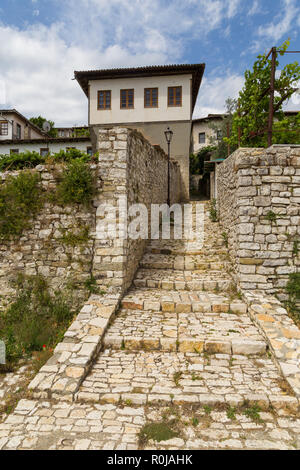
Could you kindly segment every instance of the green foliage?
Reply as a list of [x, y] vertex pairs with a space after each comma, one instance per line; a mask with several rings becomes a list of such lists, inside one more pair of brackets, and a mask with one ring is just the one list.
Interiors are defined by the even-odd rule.
[[55, 138], [58, 134], [56, 129], [54, 129], [55, 122], [48, 120], [45, 118], [41, 116], [37, 116], [39, 117], [33, 117], [29, 119], [31, 122], [42, 130], [43, 130], [43, 125], [46, 121], [49, 122], [49, 123], [51, 127], [50, 132], [49, 130], [48, 135]]
[[85, 281], [85, 287], [90, 293], [91, 294], [104, 295], [105, 293], [105, 292], [101, 290], [97, 284], [95, 277], [91, 274], [91, 277]]
[[42, 156], [36, 152], [29, 152], [29, 151], [17, 154], [5, 155], [0, 155], [0, 171], [17, 170], [36, 167], [38, 165], [44, 165], [48, 163], [56, 164], [57, 163], [70, 162], [77, 159], [86, 162], [94, 161], [97, 157], [97, 154], [92, 157], [89, 155], [77, 149], [71, 149], [67, 151], [62, 150], [54, 154], [50, 154], [47, 156]]
[[72, 231], [68, 231], [65, 229], [59, 229], [61, 230], [63, 234], [60, 240], [65, 245], [75, 247], [79, 245], [86, 244], [89, 240], [89, 227], [87, 226], [81, 226], [77, 232]]
[[62, 175], [61, 181], [59, 183], [57, 189], [57, 197], [59, 202], [65, 204], [71, 204], [75, 203], [88, 204], [90, 203], [95, 192], [92, 172], [87, 163], [80, 159], [69, 162]]
[[81, 128], [82, 129], [77, 128], [73, 130], [73, 137], [90, 137], [90, 131], [89, 129]]
[[210, 203], [210, 207], [209, 210], [210, 214], [210, 218], [212, 222], [216, 222], [218, 221], [218, 217], [217, 206], [216, 199], [212, 199]]
[[174, 431], [168, 423], [162, 422], [160, 423], [149, 423], [144, 426], [141, 430], [139, 436], [139, 441], [140, 445], [144, 445], [150, 440], [158, 442], [165, 441], [169, 440], [178, 436], [178, 432]]
[[295, 240], [293, 244], [293, 249], [292, 254], [293, 252], [293, 256], [298, 256], [299, 252], [299, 241], [297, 240]]
[[218, 124], [210, 124], [209, 126], [213, 131], [214, 129], [216, 136], [218, 132], [222, 135], [220, 139], [215, 138], [211, 138], [211, 144], [215, 145], [215, 149], [212, 154], [212, 159], [223, 158], [227, 158], [229, 151], [229, 155], [237, 149], [237, 145], [229, 142], [229, 149], [228, 148], [228, 141], [226, 141], [227, 135], [231, 136], [232, 130], [233, 120], [234, 114], [237, 109], [237, 99], [227, 98], [225, 105], [226, 109], [225, 114], [221, 122], [218, 122]]
[[277, 216], [273, 211], [269, 211], [265, 217], [267, 221], [268, 219], [272, 224], [272, 222], [276, 222]]
[[286, 287], [286, 291], [288, 295], [288, 297], [287, 306], [291, 314], [297, 322], [300, 321], [300, 310], [299, 306], [300, 300], [300, 272], [296, 273], [291, 273], [289, 276], [289, 280]]
[[178, 372], [174, 372], [173, 376], [173, 380], [177, 388], [178, 387], [180, 386], [180, 379], [182, 378], [183, 372], [181, 371], [176, 371]]
[[260, 407], [256, 404], [251, 406], [244, 405], [244, 407], [243, 414], [250, 419], [255, 422], [262, 422], [260, 415], [261, 410]]
[[223, 232], [222, 235], [224, 242], [225, 246], [228, 247], [228, 234], [225, 232]]
[[205, 161], [209, 161], [213, 151], [217, 148], [216, 147], [211, 145], [212, 146], [208, 146], [201, 148], [197, 154], [191, 154], [190, 157], [190, 174], [192, 175], [203, 174], [204, 172], [204, 163]]
[[227, 415], [228, 419], [233, 420], [233, 421], [236, 420], [236, 411], [237, 411], [235, 407], [233, 407], [229, 406], [227, 410]]
[[40, 206], [41, 196], [41, 191], [39, 185], [39, 176], [28, 171], [24, 171], [17, 176], [10, 176], [2, 186], [0, 186], [0, 239], [20, 236], [23, 230], [28, 227], [28, 223], [31, 217], [35, 215]]
[[[266, 131], [269, 108], [269, 93], [266, 91], [270, 88], [271, 65], [271, 58], [265, 54], [258, 56], [253, 66], [253, 71], [246, 70], [245, 75], [245, 84], [239, 95], [240, 111], [240, 118], [237, 112], [234, 114], [232, 132], [229, 142], [232, 145], [238, 145], [238, 127], [241, 131], [241, 145], [253, 147], [258, 146], [267, 147], [267, 134], [255, 136], [255, 132]], [[282, 105], [291, 97], [295, 90], [295, 84], [300, 78], [300, 67], [297, 61], [285, 66], [275, 77], [275, 88], [274, 109], [276, 110], [275, 117], [279, 121], [274, 123], [274, 130], [282, 130], [282, 133], [278, 132], [274, 133], [273, 143], [299, 143], [300, 135], [296, 133], [286, 132], [288, 127], [293, 127], [299, 124], [299, 116], [295, 119], [286, 118], [283, 113], [282, 109]], [[280, 49], [279, 55], [282, 55], [288, 48], [290, 43], [289, 40], [284, 42]], [[279, 62], [276, 58], [276, 67], [278, 71]]]
[[15, 281], [16, 295], [13, 301], [4, 314], [0, 315], [0, 338], [6, 343], [6, 348], [7, 358], [9, 362], [15, 362], [25, 354], [29, 354], [35, 351], [42, 351], [44, 347], [51, 348], [60, 340], [73, 317], [75, 313], [71, 308], [71, 299], [61, 291], [50, 294], [47, 283], [41, 276], [33, 276], [27, 277], [19, 275]]
[[45, 157], [41, 157], [39, 153], [35, 152], [31, 152], [27, 151], [19, 154], [4, 155], [0, 155], [0, 171], [17, 170], [28, 168], [33, 168], [37, 165], [45, 163]]

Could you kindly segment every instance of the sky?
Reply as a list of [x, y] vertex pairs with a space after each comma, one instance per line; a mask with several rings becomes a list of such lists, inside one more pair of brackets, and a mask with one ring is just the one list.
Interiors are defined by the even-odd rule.
[[[290, 50], [300, 50], [300, 0], [295, 0], [0, 0], [0, 108], [15, 108], [27, 117], [41, 115], [61, 126], [87, 125], [88, 102], [77, 81], [73, 80], [75, 70], [83, 70], [185, 63], [205, 63], [206, 67], [193, 118], [201, 117], [211, 113], [224, 112], [225, 98], [237, 96], [242, 87], [245, 70], [251, 68], [257, 55], [269, 50], [273, 46], [280, 46], [287, 38], [291, 40]], [[292, 61], [300, 60], [300, 54], [288, 54], [280, 60], [280, 68]], [[300, 109], [300, 93], [289, 101], [287, 109]]]

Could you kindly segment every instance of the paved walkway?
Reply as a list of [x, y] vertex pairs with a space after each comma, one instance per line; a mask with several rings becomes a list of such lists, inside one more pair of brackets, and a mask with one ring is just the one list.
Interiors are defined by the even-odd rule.
[[[73, 404], [67, 402], [53, 403], [34, 400], [21, 400], [13, 414], [0, 425], [0, 448], [69, 449], [135, 449], [139, 447], [155, 449], [294, 449], [300, 447], [300, 418], [297, 414], [297, 402], [276, 367], [268, 351], [266, 342], [247, 314], [247, 307], [236, 292], [229, 271], [228, 254], [218, 224], [210, 222], [207, 212], [205, 218], [205, 240], [203, 248], [194, 240], [177, 241], [155, 240], [149, 244], [132, 287], [124, 298], [120, 310], [106, 333], [103, 350], [81, 386]], [[158, 427], [164, 439], [159, 443], [152, 439]]]

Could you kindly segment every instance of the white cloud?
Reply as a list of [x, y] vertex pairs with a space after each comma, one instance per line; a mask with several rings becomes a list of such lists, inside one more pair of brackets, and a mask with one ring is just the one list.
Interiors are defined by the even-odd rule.
[[[237, 14], [240, 0], [176, 0], [166, 2], [161, 0], [85, 0], [52, 0], [60, 21], [48, 26], [37, 24], [21, 29], [0, 24], [0, 44], [6, 44], [5, 48], [0, 48], [0, 91], [5, 89], [6, 99], [0, 106], [14, 106], [27, 116], [31, 116], [41, 114], [61, 125], [83, 124], [87, 122], [87, 100], [76, 81], [71, 81], [74, 70], [173, 63], [183, 61], [185, 45], [192, 38], [206, 38], [209, 33], [221, 27], [223, 21]], [[3, 90], [0, 97], [2, 102], [4, 94]], [[37, 0], [31, 2], [38, 6]]]
[[35, 17], [39, 16], [40, 12], [37, 8], [36, 10], [33, 10], [33, 16], [37, 16]]
[[244, 84], [244, 79], [242, 76], [235, 74], [230, 74], [225, 71], [224, 76], [212, 78], [204, 78], [194, 112], [193, 118], [204, 117], [211, 113], [221, 113], [225, 112], [225, 102], [227, 98], [237, 98], [240, 90], [241, 90]]
[[300, 9], [297, 5], [297, 0], [283, 0], [283, 13], [281, 12], [275, 17], [274, 21], [266, 25], [260, 26], [257, 32], [260, 37], [264, 37], [272, 40], [276, 42], [276, 41], [280, 40], [283, 36], [291, 34], [293, 28], [295, 23], [300, 20]]
[[258, 0], [254, 0], [251, 8], [248, 12], [248, 16], [252, 16], [257, 14], [260, 13], [260, 5]]

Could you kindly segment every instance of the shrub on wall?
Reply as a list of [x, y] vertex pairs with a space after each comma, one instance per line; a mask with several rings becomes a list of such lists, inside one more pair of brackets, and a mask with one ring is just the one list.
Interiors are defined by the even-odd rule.
[[42, 351], [43, 347], [52, 348], [62, 339], [64, 333], [75, 314], [72, 308], [72, 298], [70, 292], [56, 292], [50, 294], [46, 280], [40, 276], [32, 276], [26, 277], [20, 274], [15, 281], [16, 295], [6, 312], [0, 316], [0, 338], [5, 342], [8, 362], [13, 363], [25, 354], [30, 354], [34, 351]]
[[39, 176], [28, 171], [24, 171], [17, 176], [10, 176], [5, 183], [0, 186], [0, 239], [21, 235], [23, 229], [27, 227], [29, 219], [36, 213], [40, 205], [41, 197], [41, 192], [39, 186]]
[[286, 289], [288, 296], [288, 300], [287, 304], [290, 311], [296, 322], [300, 322], [300, 272], [296, 273], [293, 273], [289, 275], [289, 280]]
[[62, 179], [58, 185], [57, 191], [58, 201], [64, 204], [81, 203], [86, 204], [90, 203], [95, 192], [94, 187], [93, 175], [91, 170], [87, 163], [80, 159], [69, 162], [62, 175]]
[[46, 156], [42, 156], [37, 152], [34, 151], [30, 152], [28, 151], [17, 154], [5, 155], [0, 155], [0, 171], [19, 170], [26, 168], [33, 168], [40, 164], [44, 165], [48, 163], [52, 164], [64, 162], [70, 162], [79, 159], [85, 162], [93, 161], [93, 160], [97, 159], [97, 154], [92, 156], [85, 153], [77, 149], [71, 149], [67, 151], [63, 150], [56, 153]]

